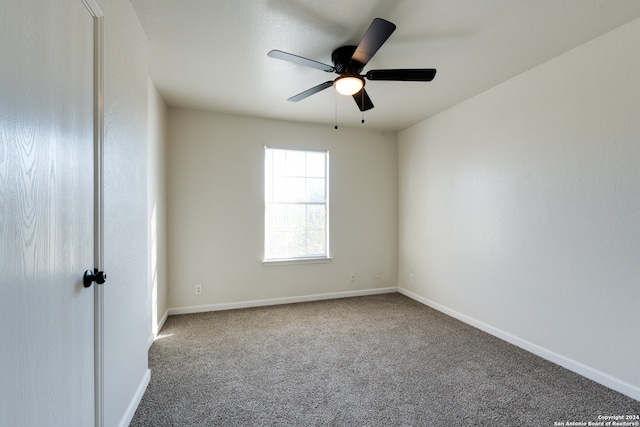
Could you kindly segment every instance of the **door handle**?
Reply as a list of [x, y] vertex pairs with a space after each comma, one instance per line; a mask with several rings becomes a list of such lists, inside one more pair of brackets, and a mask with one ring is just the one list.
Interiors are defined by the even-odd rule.
[[103, 271], [99, 271], [97, 268], [93, 270], [87, 270], [84, 274], [83, 279], [84, 287], [86, 288], [90, 287], [93, 282], [95, 282], [100, 285], [106, 282], [107, 276]]

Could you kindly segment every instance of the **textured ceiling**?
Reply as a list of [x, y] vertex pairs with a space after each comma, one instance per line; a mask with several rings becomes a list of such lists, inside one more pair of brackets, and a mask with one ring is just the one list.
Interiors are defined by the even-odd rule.
[[[421, 121], [640, 16], [640, 0], [324, 0], [130, 0], [149, 39], [149, 75], [168, 106], [333, 125], [337, 117], [339, 125], [398, 131]], [[295, 104], [286, 99], [322, 82], [334, 79], [336, 75], [267, 57], [269, 50], [277, 49], [329, 64], [333, 49], [346, 44], [358, 44], [374, 17], [381, 17], [396, 24], [397, 28], [364, 70], [390, 68], [437, 68], [438, 74], [430, 83], [368, 81], [366, 88], [376, 108], [365, 113], [365, 125], [360, 124], [361, 114], [352, 98], [336, 95], [332, 87]]]

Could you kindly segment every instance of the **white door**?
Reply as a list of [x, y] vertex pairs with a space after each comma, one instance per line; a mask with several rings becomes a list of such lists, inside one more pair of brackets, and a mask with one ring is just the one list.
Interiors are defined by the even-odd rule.
[[88, 288], [83, 287], [83, 273], [94, 266], [94, 19], [82, 0], [3, 0], [0, 5], [0, 426], [90, 426], [94, 424], [94, 284]]

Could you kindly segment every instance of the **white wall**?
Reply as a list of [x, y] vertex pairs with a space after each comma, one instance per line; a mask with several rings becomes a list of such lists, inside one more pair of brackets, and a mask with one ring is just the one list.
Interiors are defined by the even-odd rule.
[[[173, 308], [219, 305], [252, 301], [395, 287], [397, 276], [397, 135], [345, 127], [335, 131], [331, 125], [314, 125], [174, 109], [169, 109], [168, 185], [169, 263], [169, 305]], [[264, 143], [273, 147], [324, 149], [330, 150], [330, 234], [332, 263], [266, 267], [262, 265], [264, 217]], [[203, 295], [196, 296], [194, 290], [196, 284], [203, 284]], [[356, 281], [350, 282], [349, 272], [356, 272]], [[381, 279], [374, 279], [375, 271], [381, 271]]]
[[[640, 19], [635, 21], [560, 56], [399, 134], [399, 286], [426, 302], [513, 341], [640, 400], [640, 240], [640, 49]], [[408, 281], [411, 270], [415, 275], [415, 284]]]
[[147, 322], [149, 326], [149, 345], [164, 322], [168, 307], [166, 227], [166, 165], [167, 135], [166, 123], [167, 119], [167, 110], [166, 105], [149, 78], [148, 83], [148, 185], [147, 205], [148, 237], [148, 298]]
[[104, 393], [105, 401], [104, 414], [105, 426], [127, 425], [148, 380], [147, 350], [148, 326], [146, 315], [147, 311], [147, 95], [146, 37], [128, 0], [102, 0], [98, 3], [104, 13], [105, 59], [104, 105], [105, 109], [104, 200], [105, 270], [109, 277], [104, 286], [105, 304], [104, 308], [105, 340]]

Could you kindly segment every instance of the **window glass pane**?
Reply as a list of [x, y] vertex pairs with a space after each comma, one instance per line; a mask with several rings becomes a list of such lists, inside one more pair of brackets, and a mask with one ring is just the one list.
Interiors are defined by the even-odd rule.
[[286, 151], [286, 175], [288, 176], [305, 177], [305, 152], [301, 151]]
[[287, 232], [285, 231], [283, 232], [278, 232], [269, 234], [266, 243], [265, 251], [268, 258], [282, 258], [287, 257], [286, 242], [286, 238]]
[[325, 213], [325, 205], [308, 205], [307, 208], [307, 228], [310, 230], [324, 230], [326, 222], [325, 221], [326, 216]]
[[325, 163], [326, 153], [321, 153], [307, 152], [306, 159], [306, 177], [314, 177], [325, 178]]
[[286, 201], [289, 202], [305, 202], [305, 178], [301, 177], [300, 178], [289, 177], [287, 178]]
[[273, 185], [272, 178], [273, 170], [272, 166], [273, 158], [273, 154], [272, 150], [265, 150], [265, 200], [268, 202], [273, 201], [272, 189]]
[[309, 203], [325, 203], [325, 180], [322, 178], [306, 178], [306, 194], [305, 201]]
[[306, 229], [306, 205], [286, 205], [287, 230], [297, 232]]
[[286, 205], [273, 204], [267, 206], [266, 213], [266, 219], [267, 231], [285, 231], [287, 226]]
[[286, 171], [286, 151], [282, 150], [267, 150], [272, 152], [273, 160], [272, 165], [273, 163], [273, 171], [275, 176], [281, 176], [285, 175]]
[[272, 257], [281, 257], [286, 255], [286, 247], [285, 240], [287, 227], [286, 218], [286, 205], [279, 205], [268, 205], [266, 210], [265, 233], [265, 255]]
[[287, 200], [287, 177], [281, 177], [277, 176], [273, 178], [272, 183], [273, 186], [271, 191], [272, 195], [272, 202], [283, 202]]
[[313, 255], [322, 255], [326, 253], [325, 242], [325, 235], [324, 230], [307, 230], [308, 235], [307, 246], [307, 250], [308, 254]]
[[287, 248], [287, 257], [302, 257], [307, 255], [306, 250], [306, 230], [302, 229], [303, 230], [290, 230], [287, 234], [286, 244]]

